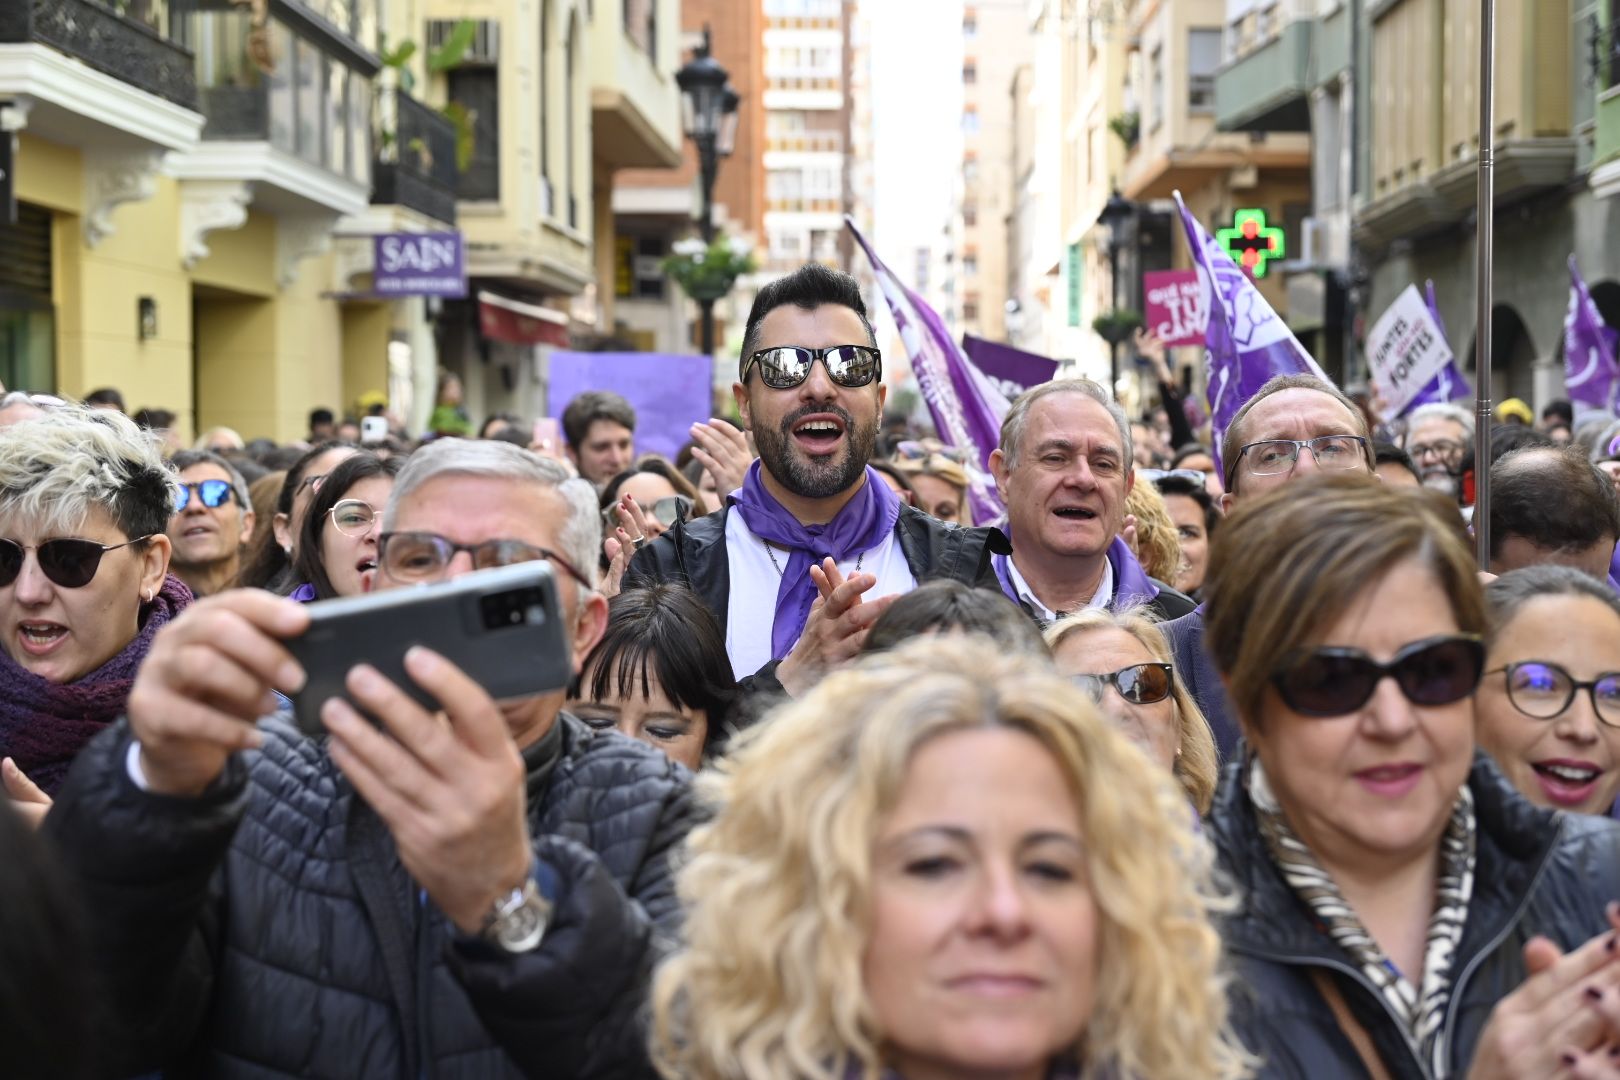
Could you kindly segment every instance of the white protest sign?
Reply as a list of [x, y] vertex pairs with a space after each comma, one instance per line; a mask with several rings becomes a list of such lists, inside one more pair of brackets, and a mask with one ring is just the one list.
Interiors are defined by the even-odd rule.
[[1366, 341], [1366, 354], [1372, 378], [1381, 398], [1385, 415], [1398, 415], [1406, 406], [1454, 357], [1415, 284], [1402, 292], [1373, 326]]

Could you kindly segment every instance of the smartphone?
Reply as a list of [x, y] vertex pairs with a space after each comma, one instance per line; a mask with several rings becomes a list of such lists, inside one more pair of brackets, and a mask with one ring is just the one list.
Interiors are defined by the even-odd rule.
[[362, 444], [375, 443], [380, 443], [386, 440], [390, 434], [387, 417], [377, 416], [368, 416], [361, 419], [361, 440]]
[[430, 711], [440, 709], [439, 703], [404, 672], [404, 655], [417, 644], [439, 653], [482, 686], [496, 701], [564, 689], [572, 678], [570, 642], [549, 563], [533, 561], [466, 574], [448, 581], [310, 603], [311, 625], [303, 635], [285, 643], [306, 672], [306, 685], [293, 699], [297, 725], [311, 737], [325, 734], [318, 712], [329, 698], [340, 697], [353, 703], [344, 686], [349, 670], [361, 663], [369, 664]]
[[531, 446], [544, 448], [554, 453], [558, 450], [558, 420], [554, 418], [539, 418], [534, 421], [532, 435]]

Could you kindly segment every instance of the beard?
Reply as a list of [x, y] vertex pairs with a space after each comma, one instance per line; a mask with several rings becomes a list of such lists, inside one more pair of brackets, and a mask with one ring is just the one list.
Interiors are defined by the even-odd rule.
[[1447, 470], [1441, 469], [1430, 469], [1423, 472], [1421, 481], [1423, 486], [1428, 489], [1437, 491], [1454, 498], [1460, 494], [1460, 478]]
[[[858, 425], [847, 411], [837, 406], [804, 407], [787, 416], [775, 430], [762, 425], [754, 429], [755, 442], [763, 465], [784, 488], [801, 498], [818, 499], [829, 498], [853, 487], [862, 476], [875, 448], [878, 426], [877, 419], [864, 426]], [[837, 416], [845, 426], [843, 453], [816, 457], [808, 456], [793, 443], [791, 433], [793, 428], [807, 417], [819, 414]]]

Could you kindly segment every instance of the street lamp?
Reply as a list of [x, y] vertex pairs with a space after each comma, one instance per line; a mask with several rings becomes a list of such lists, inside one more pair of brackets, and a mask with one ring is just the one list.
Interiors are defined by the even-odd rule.
[[[692, 58], [675, 75], [682, 97], [685, 134], [695, 145], [699, 159], [702, 206], [699, 224], [705, 247], [714, 241], [713, 191], [720, 159], [731, 155], [734, 148], [740, 96], [730, 85], [728, 72], [712, 57], [710, 32], [706, 25], [702, 42], [694, 51]], [[695, 295], [701, 310], [702, 347], [705, 354], [712, 355], [715, 347], [713, 305], [731, 286], [726, 282], [726, 289], [717, 295]]]
[[[1115, 189], [1111, 194], [1096, 223], [1105, 231], [1107, 256], [1110, 264], [1111, 282], [1111, 303], [1116, 314], [1119, 310], [1119, 258], [1128, 241], [1127, 224], [1135, 219], [1137, 206]], [[1123, 325], [1116, 323], [1114, 334], [1104, 336], [1110, 345], [1110, 375], [1109, 390], [1111, 395], [1117, 395], [1119, 374], [1119, 346], [1123, 341]]]

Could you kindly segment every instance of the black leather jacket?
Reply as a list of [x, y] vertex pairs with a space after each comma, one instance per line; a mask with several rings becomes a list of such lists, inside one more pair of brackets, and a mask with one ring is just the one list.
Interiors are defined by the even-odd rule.
[[[1354, 962], [1321, 929], [1276, 868], [1261, 835], [1242, 778], [1242, 761], [1227, 765], [1210, 819], [1220, 867], [1241, 894], [1241, 910], [1223, 921], [1222, 934], [1233, 971], [1232, 1000], [1235, 1026], [1245, 1045], [1265, 1059], [1259, 1077], [1334, 1080], [1366, 1077], [1367, 1071], [1310, 978], [1314, 970], [1332, 977], [1353, 1014], [1368, 1032], [1392, 1078], [1426, 1080], [1432, 1075]], [[1533, 935], [1546, 935], [1567, 952], [1608, 929], [1604, 904], [1620, 896], [1620, 822], [1541, 809], [1522, 798], [1484, 753], [1477, 755], [1468, 783], [1475, 798], [1478, 860], [1466, 927], [1452, 966], [1453, 987], [1442, 1037], [1453, 1077], [1465, 1076], [1483, 1028], [1497, 1002], [1517, 988], [1525, 977], [1521, 948]]]
[[677, 931], [680, 913], [669, 862], [693, 821], [686, 771], [652, 748], [616, 735], [599, 736], [565, 713], [560, 753], [528, 805], [536, 852], [556, 873], [559, 886], [547, 935], [537, 949], [517, 957], [456, 932], [405, 873], [387, 830], [338, 772], [321, 744], [303, 737], [283, 719], [261, 720], [264, 748], [232, 758], [220, 783], [197, 800], [143, 793], [125, 771], [131, 732], [124, 722], [102, 733], [79, 757], [46, 825], [92, 914], [93, 941], [111, 992], [113, 1018], [103, 1035], [124, 1076], [162, 1067], [166, 1076], [365, 1078], [652, 1077], [638, 1014], [657, 947]]

